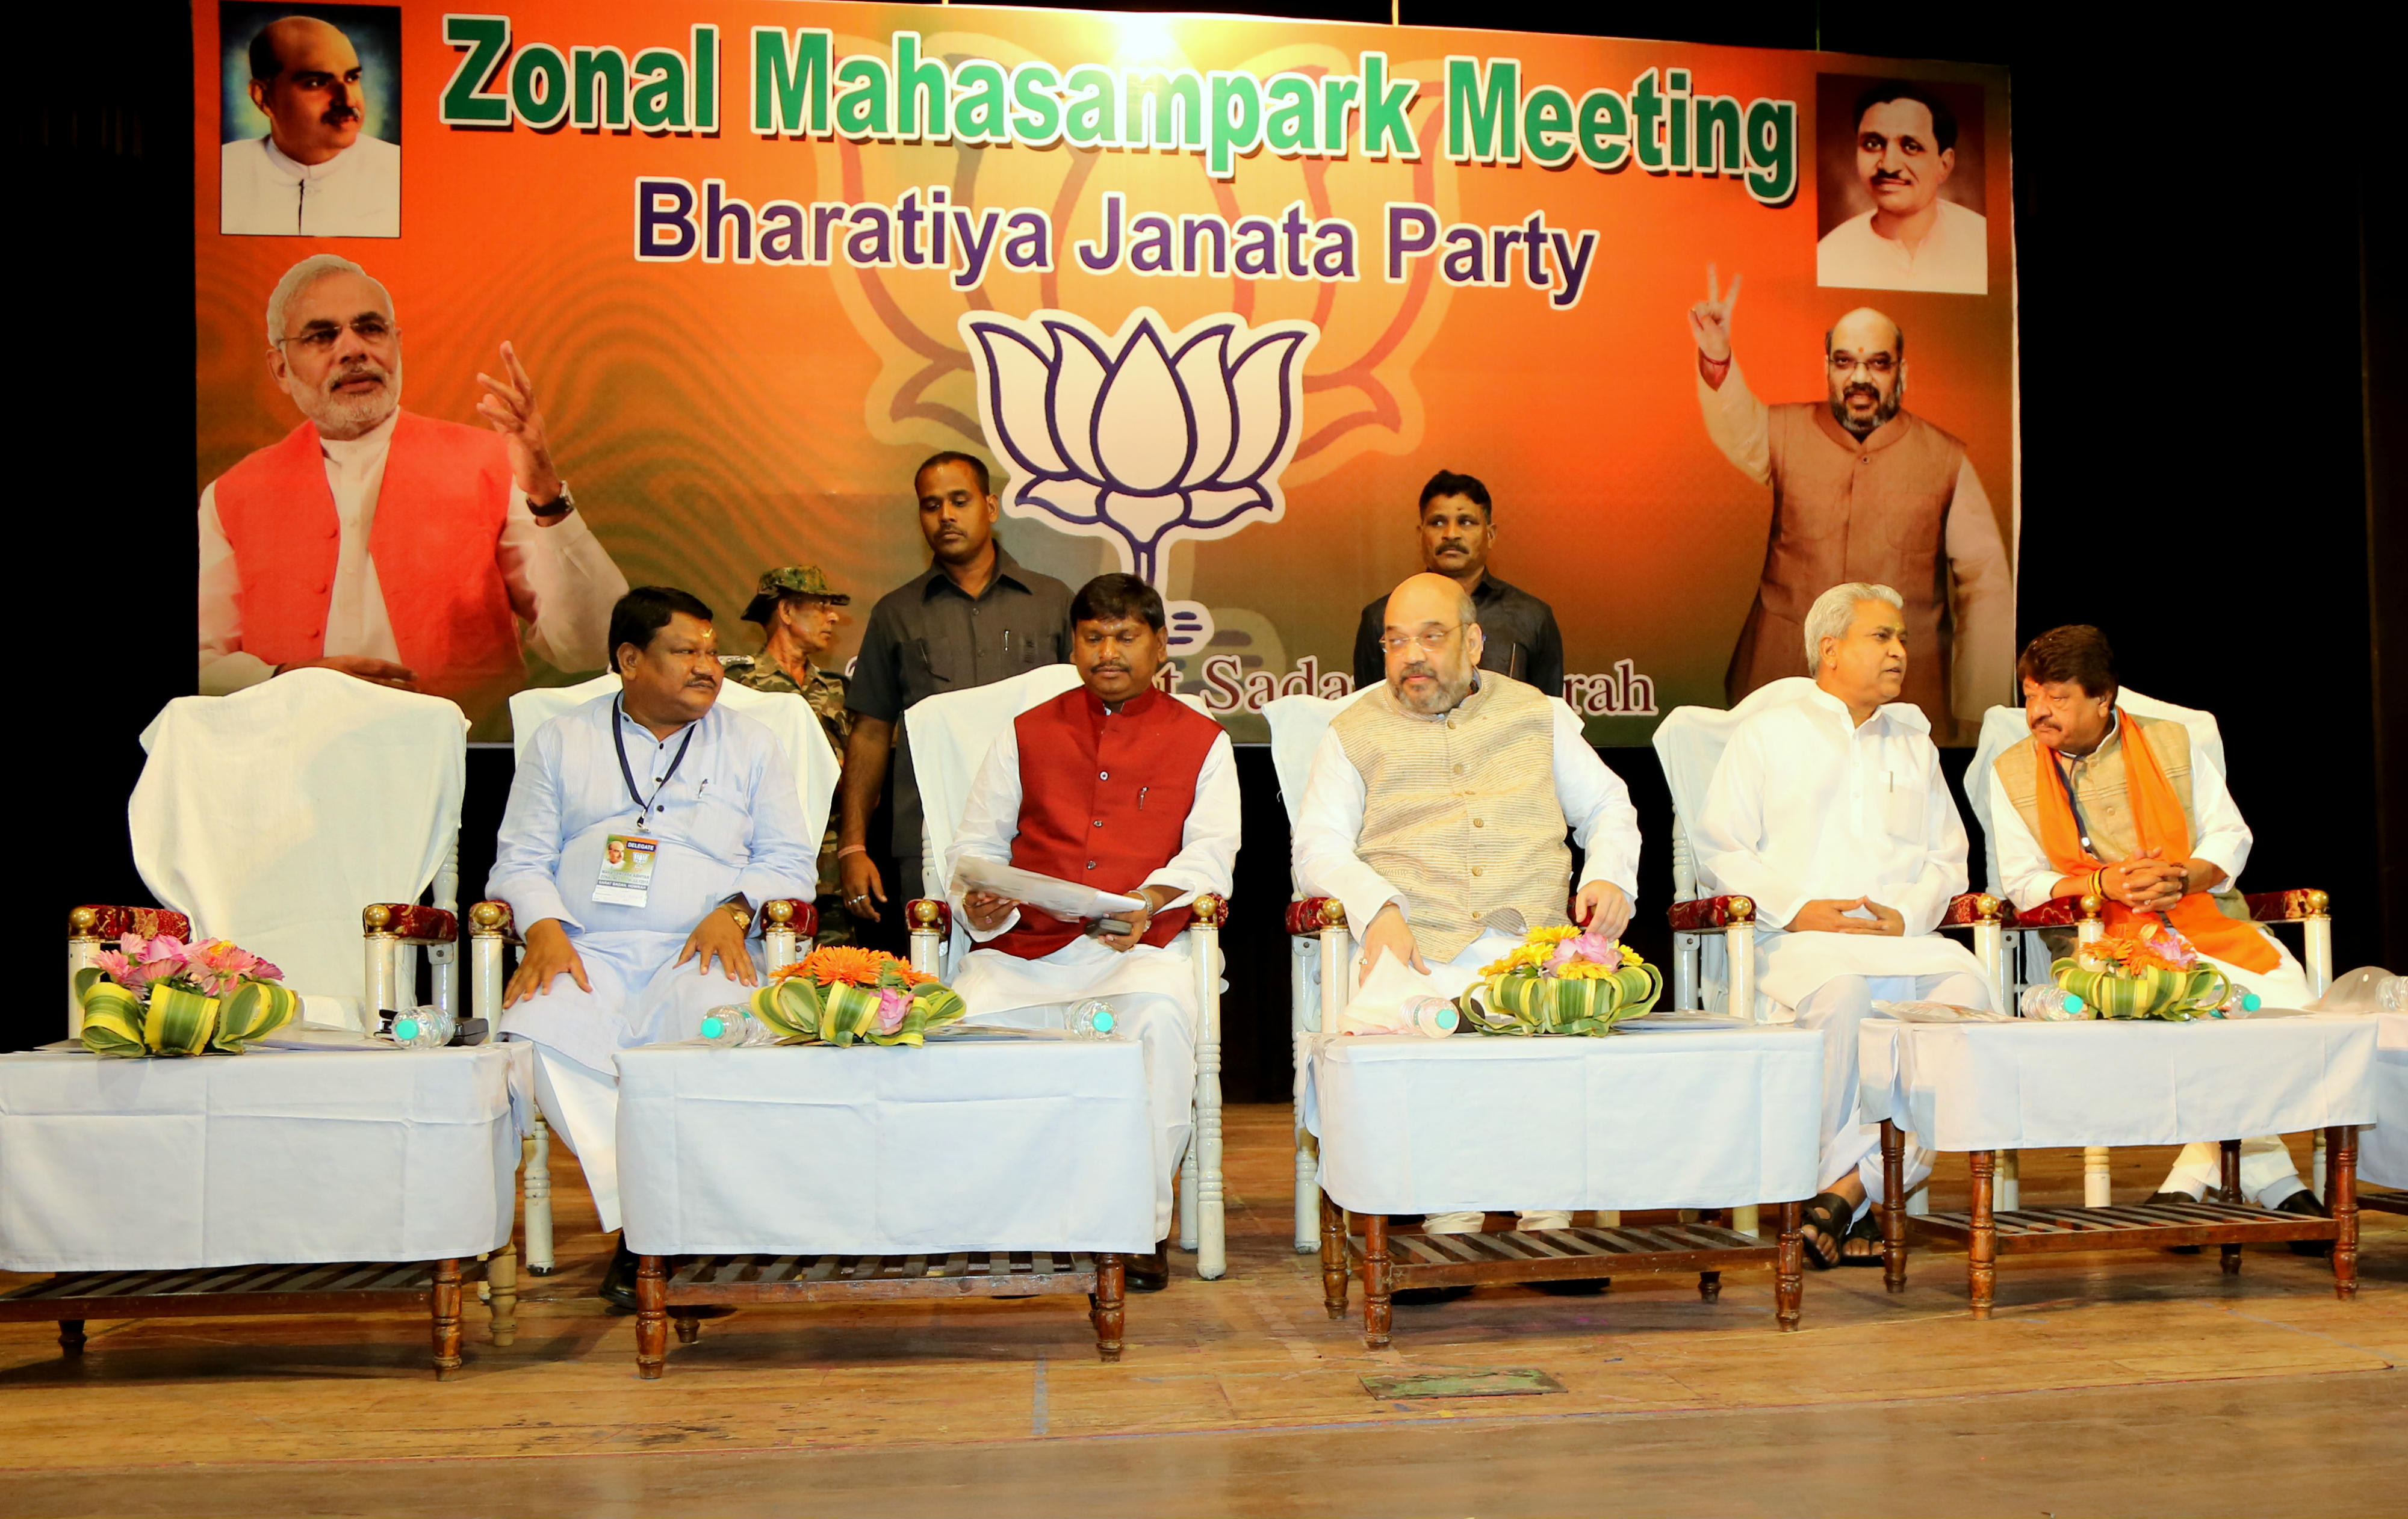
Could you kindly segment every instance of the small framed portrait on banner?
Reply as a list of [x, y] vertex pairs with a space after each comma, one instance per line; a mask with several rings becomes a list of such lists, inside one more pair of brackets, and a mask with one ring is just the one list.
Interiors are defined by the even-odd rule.
[[220, 6], [221, 184], [219, 230], [225, 235], [333, 237], [399, 236], [401, 168], [400, 12], [398, 7], [268, 4], [229, 0]]
[[1828, 74], [1817, 76], [1818, 286], [1983, 294], [1988, 292], [1988, 233], [1984, 166], [1984, 89], [1978, 84]]

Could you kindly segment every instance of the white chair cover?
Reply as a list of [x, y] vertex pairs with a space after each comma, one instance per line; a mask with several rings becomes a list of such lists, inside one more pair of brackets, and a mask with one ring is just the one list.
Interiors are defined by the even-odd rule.
[[[824, 833], [841, 766], [816, 714], [799, 695], [759, 692], [731, 681], [724, 682], [718, 702], [768, 726], [796, 767], [809, 837], [817, 838]], [[524, 690], [510, 696], [514, 756], [520, 758], [537, 728], [549, 720], [621, 689], [620, 677], [607, 673], [576, 685]]]
[[[2000, 755], [2029, 735], [2029, 729], [2022, 707], [1995, 706], [1985, 711], [1973, 760], [1967, 773], [1965, 795], [1984, 836], [1986, 875], [1985, 889], [1995, 895], [2003, 895], [1988, 806], [1990, 768]], [[2213, 714], [2150, 697], [2127, 687], [2119, 692], [2118, 704], [2124, 710], [2139, 715], [2182, 722], [2189, 731], [2194, 752], [2222, 778], [2229, 775], [2220, 729]]]
[[1292, 831], [1296, 824], [1313, 756], [1337, 712], [1369, 691], [1366, 686], [1341, 698], [1327, 698], [1305, 695], [1283, 695], [1267, 704], [1262, 711], [1269, 725], [1272, 756], [1277, 781]]
[[188, 696], [171, 701], [140, 737], [149, 757], [128, 806], [128, 823], [137, 868], [156, 900], [191, 917], [195, 936], [225, 938], [275, 962], [296, 993], [344, 999], [346, 1018], [355, 1018], [366, 990], [360, 911], [373, 901], [416, 903], [456, 847], [465, 781], [466, 717], [450, 700], [388, 689], [327, 669], [301, 669], [226, 696]]

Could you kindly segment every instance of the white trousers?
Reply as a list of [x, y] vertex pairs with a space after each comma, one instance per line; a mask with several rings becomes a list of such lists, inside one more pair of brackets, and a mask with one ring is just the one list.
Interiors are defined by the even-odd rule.
[[[1794, 1009], [1798, 1026], [1820, 1030], [1824, 1036], [1823, 1143], [1818, 1169], [1818, 1191], [1828, 1191], [1844, 1177], [1856, 1173], [1865, 1187], [1868, 1207], [1885, 1199], [1879, 1126], [1863, 1121], [1859, 1095], [1859, 1027], [1872, 1013], [1872, 1001], [1930, 1000], [1985, 1010], [1994, 1004], [1995, 996], [1980, 979], [1960, 973], [1911, 977], [1837, 976], [1826, 982]], [[1930, 1175], [1932, 1156], [1909, 1138], [1905, 1156], [1905, 1183], [1910, 1191]]]
[[[2241, 1185], [2244, 1196], [2269, 1209], [2304, 1188], [2287, 1149], [2278, 1135], [2245, 1137], [2241, 1145]], [[2269, 932], [2278, 956], [2278, 965], [2267, 973], [2254, 973], [2219, 960], [2210, 960], [2239, 987], [2257, 994], [2266, 1008], [2301, 1009], [2315, 996], [2298, 960]], [[2222, 1183], [2220, 1144], [2196, 1140], [2185, 1146], [2157, 1191], [2181, 1191], [2195, 1199]]]
[[[1176, 1000], [1157, 994], [1125, 992], [1097, 997], [1111, 1007], [1116, 1033], [1135, 1036], [1140, 1044], [1146, 1074], [1153, 1135], [1152, 1161], [1156, 1202], [1154, 1229], [1157, 1240], [1168, 1239], [1173, 1217], [1174, 1176], [1193, 1136], [1197, 1068], [1195, 1023]], [[1083, 998], [967, 1015], [962, 1023], [1025, 1028], [1062, 1028], [1068, 1010]]]

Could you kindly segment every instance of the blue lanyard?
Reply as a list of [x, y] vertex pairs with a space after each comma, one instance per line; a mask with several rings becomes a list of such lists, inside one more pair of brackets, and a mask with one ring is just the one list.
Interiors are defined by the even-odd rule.
[[669, 768], [648, 801], [638, 792], [624, 746], [621, 724], [624, 723], [623, 698], [614, 697], [613, 737], [619, 763], [628, 794], [639, 808], [638, 828], [648, 827], [649, 813], [681, 767], [693, 740], [695, 727], [690, 726]]

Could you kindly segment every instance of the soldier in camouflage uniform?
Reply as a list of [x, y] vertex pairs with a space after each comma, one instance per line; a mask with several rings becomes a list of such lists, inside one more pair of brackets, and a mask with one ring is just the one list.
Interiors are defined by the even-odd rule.
[[[726, 678], [753, 690], [799, 695], [812, 707], [840, 762], [852, 724], [846, 706], [847, 677], [820, 667], [813, 662], [830, 649], [850, 596], [831, 590], [822, 570], [810, 565], [770, 569], [761, 574], [756, 594], [741, 615], [765, 628], [765, 647], [758, 655], [722, 655]], [[843, 906], [837, 862], [837, 819], [831, 814], [819, 856], [816, 898], [819, 921], [815, 945], [850, 944], [853, 936], [852, 920]]]

